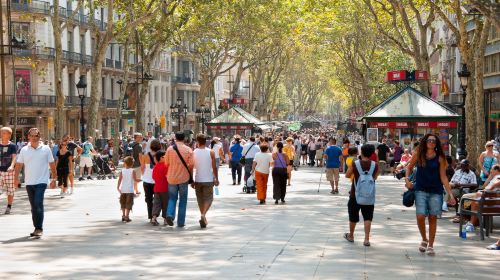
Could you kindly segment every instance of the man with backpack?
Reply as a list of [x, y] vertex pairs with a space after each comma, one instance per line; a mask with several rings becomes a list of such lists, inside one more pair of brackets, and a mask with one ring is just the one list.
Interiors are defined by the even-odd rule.
[[92, 156], [96, 153], [93, 146], [92, 142], [93, 138], [89, 136], [87, 139], [87, 141], [82, 144], [82, 150], [83, 150], [80, 156], [80, 164], [79, 162], [80, 170], [80, 176], [79, 181], [83, 181], [84, 179], [84, 170], [86, 166], [87, 168], [88, 174], [87, 179], [92, 180], [92, 176], [91, 178], [93, 164], [92, 160]]
[[371, 224], [373, 217], [375, 198], [375, 182], [378, 176], [378, 164], [370, 159], [376, 148], [370, 144], [364, 144], [361, 149], [361, 159], [354, 162], [348, 169], [346, 173], [346, 178], [351, 178], [354, 174], [354, 179], [352, 184], [348, 203], [349, 225], [349, 233], [344, 234], [345, 239], [350, 242], [354, 242], [354, 233], [356, 225], [359, 221], [359, 211], [361, 210], [364, 222], [365, 239], [363, 245], [366, 246], [370, 246], [370, 236]]

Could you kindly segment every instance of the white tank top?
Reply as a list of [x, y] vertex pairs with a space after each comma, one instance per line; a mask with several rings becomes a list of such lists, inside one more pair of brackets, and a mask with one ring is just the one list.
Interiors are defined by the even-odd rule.
[[214, 182], [214, 177], [212, 167], [212, 162], [209, 148], [205, 147], [204, 149], [196, 148], [193, 153], [194, 161], [194, 170], [195, 168], [194, 175], [195, 173], [194, 180], [196, 182]]
[[122, 174], [121, 191], [123, 193], [134, 193], [134, 187], [133, 189], [134, 184], [133, 175], [133, 169], [131, 168], [124, 168], [126, 169], [122, 169], [121, 174]]
[[[152, 176], [152, 170], [153, 170], [150, 166], [151, 164], [149, 163], [147, 164], [145, 164], [145, 168], [142, 177], [143, 182], [151, 184], [153, 184], [155, 183]], [[147, 153], [146, 155], [150, 160], [151, 162], [151, 158], [149, 157], [150, 153]], [[154, 159], [153, 155], [151, 155], [153, 158]]]

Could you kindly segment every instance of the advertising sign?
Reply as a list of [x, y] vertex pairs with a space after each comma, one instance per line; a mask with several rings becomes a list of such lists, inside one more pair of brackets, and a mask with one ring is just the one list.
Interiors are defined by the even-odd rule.
[[15, 92], [16, 98], [18, 103], [30, 103], [32, 102], [31, 97], [31, 70], [27, 69], [15, 69], [14, 73], [15, 77]]

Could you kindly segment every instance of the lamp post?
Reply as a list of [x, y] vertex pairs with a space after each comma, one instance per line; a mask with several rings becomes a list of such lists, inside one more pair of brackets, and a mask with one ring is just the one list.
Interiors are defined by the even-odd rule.
[[465, 110], [466, 96], [466, 92], [468, 85], [469, 78], [471, 74], [467, 67], [467, 64], [463, 63], [461, 71], [457, 71], [457, 74], [460, 80], [460, 83], [463, 94], [463, 100], [461, 106], [461, 111], [462, 111], [460, 132], [459, 147], [458, 154], [462, 157], [467, 157], [466, 144], [466, 127]]
[[76, 85], [79, 97], [81, 102], [80, 101], [81, 112], [80, 121], [80, 125], [81, 143], [85, 142], [85, 137], [84, 118], [84, 113], [83, 108], [84, 104], [84, 100], [86, 96], [86, 87], [87, 89], [86, 77], [85, 75], [81, 75], [79, 81]]
[[206, 105], [201, 105], [201, 108], [197, 109], [196, 112], [197, 121], [202, 124], [202, 132], [204, 135], [205, 131], [205, 122], [209, 120], [208, 119], [210, 116], [210, 109], [205, 106]]
[[180, 97], [176, 100], [176, 104], [174, 106], [173, 103], [170, 107], [171, 113], [172, 118], [177, 118], [178, 120], [179, 132], [181, 129], [181, 118], [185, 118], [183, 119], [186, 120], [188, 108], [186, 104], [182, 105], [182, 100]]

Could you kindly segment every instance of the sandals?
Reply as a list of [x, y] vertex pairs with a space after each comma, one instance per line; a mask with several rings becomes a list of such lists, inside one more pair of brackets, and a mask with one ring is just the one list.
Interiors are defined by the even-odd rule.
[[371, 246], [370, 242], [368, 241], [364, 241], [363, 245], [367, 247]]
[[343, 234], [344, 239], [345, 239], [349, 242], [353, 243], [354, 241], [354, 239], [349, 238], [349, 233], [344, 233], [344, 236]]
[[425, 253], [428, 248], [427, 249], [428, 243], [428, 241], [421, 241], [419, 249], [420, 252]]
[[492, 244], [486, 247], [488, 250], [500, 250], [500, 245], [498, 245], [495, 243], [493, 244]]
[[460, 217], [454, 217], [452, 220], [453, 223], [460, 223]]
[[432, 256], [436, 255], [435, 254], [433, 247], [428, 247], [427, 250], [427, 255]]

